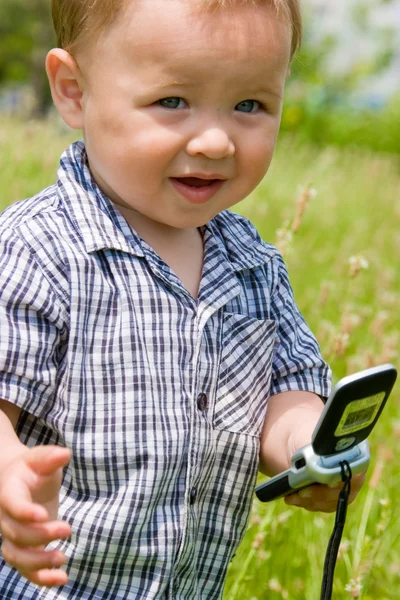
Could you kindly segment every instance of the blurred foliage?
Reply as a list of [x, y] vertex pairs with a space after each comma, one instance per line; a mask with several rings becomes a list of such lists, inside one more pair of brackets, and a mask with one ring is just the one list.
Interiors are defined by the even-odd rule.
[[386, 102], [376, 106], [373, 94], [363, 99], [356, 96], [367, 80], [385, 71], [391, 63], [398, 48], [399, 31], [393, 28], [375, 26], [371, 18], [371, 9], [394, 1], [392, 0], [352, 0], [352, 7], [349, 13], [355, 44], [359, 36], [368, 37], [374, 42], [375, 51], [372, 57], [353, 62], [349, 60], [345, 68], [332, 69], [332, 59], [340, 50], [341, 39], [328, 32], [325, 36], [320, 35], [317, 41], [313, 40], [312, 31], [316, 29], [310, 22], [305, 21], [305, 39], [301, 50], [292, 64], [292, 72], [287, 85], [285, 106], [282, 119], [282, 130], [288, 132], [297, 132], [303, 140], [321, 145], [360, 146], [381, 152], [400, 153], [400, 137], [397, 132], [396, 124], [400, 121], [400, 78], [398, 88], [398, 94], [388, 98]]
[[374, 151], [400, 154], [400, 138], [397, 129], [400, 118], [400, 95], [390, 100], [385, 106], [378, 110], [371, 108], [358, 108], [349, 104], [345, 106], [341, 105], [333, 106], [322, 96], [317, 99], [309, 95], [300, 101], [291, 99], [289, 94], [282, 120], [282, 131], [291, 132], [296, 132], [300, 139], [322, 146], [332, 145], [339, 146], [355, 146], [368, 148]]
[[50, 0], [1, 0], [0, 5], [0, 84], [28, 84], [32, 89], [36, 101], [33, 108], [34, 116], [44, 115], [51, 103], [51, 98], [44, 66], [45, 57], [47, 52], [54, 44], [55, 38], [51, 23]]
[[[369, 36], [374, 39], [376, 50], [372, 58], [349, 63], [349, 68], [344, 72], [337, 73], [328, 66], [340, 48], [341, 38], [330, 34], [315, 36], [315, 31], [322, 29], [314, 23], [319, 17], [314, 9], [305, 10], [305, 33], [303, 47], [293, 62], [291, 76], [288, 82], [282, 125], [283, 132], [295, 132], [303, 139], [314, 144], [345, 146], [354, 145], [367, 147], [375, 151], [395, 153], [400, 153], [400, 137], [395, 126], [400, 120], [400, 83], [398, 97], [390, 98], [387, 103], [379, 107], [362, 105], [353, 100], [357, 91], [368, 78], [384, 71], [392, 60], [399, 32], [388, 27], [376, 26], [371, 17], [371, 10], [380, 4], [389, 4], [396, 0], [352, 0], [349, 15], [354, 32], [355, 42], [358, 35]], [[56, 43], [51, 23], [50, 0], [0, 0], [0, 84], [16, 87], [26, 85], [34, 93], [33, 116], [45, 115], [52, 104], [44, 66], [46, 53]]]

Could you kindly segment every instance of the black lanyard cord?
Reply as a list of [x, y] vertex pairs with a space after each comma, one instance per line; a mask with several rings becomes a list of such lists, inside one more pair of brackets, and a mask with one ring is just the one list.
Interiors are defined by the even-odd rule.
[[351, 484], [352, 472], [349, 464], [346, 460], [340, 463], [342, 480], [344, 483], [343, 487], [339, 494], [334, 527], [329, 543], [325, 559], [324, 570], [320, 600], [330, 600], [332, 596], [333, 578], [338, 553], [346, 518], [348, 502], [351, 489]]

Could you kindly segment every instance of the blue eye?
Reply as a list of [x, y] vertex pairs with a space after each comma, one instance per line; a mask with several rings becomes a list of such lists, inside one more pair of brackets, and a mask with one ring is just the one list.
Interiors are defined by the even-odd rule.
[[250, 113], [255, 112], [261, 108], [261, 104], [257, 101], [253, 100], [246, 100], [241, 102], [236, 105], [235, 110], [238, 110], [239, 112]]
[[182, 108], [186, 107], [186, 103], [182, 98], [176, 97], [167, 97], [169, 98], [164, 98], [158, 101], [158, 104], [163, 107], [169, 109], [175, 109]]

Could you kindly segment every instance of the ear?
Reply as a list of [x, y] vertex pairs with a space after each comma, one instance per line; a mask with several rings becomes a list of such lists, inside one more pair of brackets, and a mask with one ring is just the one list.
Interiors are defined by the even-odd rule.
[[46, 60], [46, 70], [50, 85], [53, 101], [64, 121], [73, 129], [83, 129], [83, 110], [82, 106], [83, 88], [83, 78], [77, 63], [73, 57], [63, 49], [56, 48], [49, 51]]

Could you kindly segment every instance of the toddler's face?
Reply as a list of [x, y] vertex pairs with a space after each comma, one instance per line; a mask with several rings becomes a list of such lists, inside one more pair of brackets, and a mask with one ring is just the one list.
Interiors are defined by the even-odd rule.
[[279, 128], [285, 80], [288, 69], [291, 39], [288, 25], [278, 19], [272, 7], [240, 6], [215, 12], [193, 10], [194, 0], [142, 0], [132, 4], [96, 47], [77, 60], [86, 80], [83, 98], [84, 135], [92, 173], [100, 188], [118, 205], [134, 209], [150, 220], [180, 228], [197, 227], [204, 224], [220, 211], [234, 205], [248, 195], [262, 179], [269, 167]]

